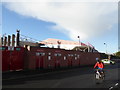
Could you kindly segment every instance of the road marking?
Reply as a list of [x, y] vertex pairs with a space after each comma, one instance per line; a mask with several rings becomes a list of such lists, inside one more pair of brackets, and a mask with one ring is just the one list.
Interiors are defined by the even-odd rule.
[[109, 90], [113, 89], [113, 87], [110, 87]]
[[118, 83], [116, 83], [115, 86], [118, 86]]
[[[113, 87], [110, 87], [109, 90], [113, 89]], [[116, 83], [115, 86], [118, 86], [118, 83]]]

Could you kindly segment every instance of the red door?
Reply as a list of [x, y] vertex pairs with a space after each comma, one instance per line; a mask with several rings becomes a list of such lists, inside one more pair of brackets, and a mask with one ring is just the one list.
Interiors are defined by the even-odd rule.
[[37, 52], [36, 55], [37, 55], [36, 58], [36, 67], [37, 69], [42, 68], [43, 68], [43, 63], [44, 57], [44, 53], [40, 52]]
[[40, 56], [40, 61], [39, 59], [40, 63], [40, 68], [43, 68], [43, 61], [44, 57], [42, 56]]
[[61, 55], [60, 53], [55, 53], [54, 57], [55, 56], [54, 62], [55, 64], [55, 68], [59, 68], [60, 67], [60, 63]]
[[36, 56], [36, 69], [39, 69], [39, 56]]
[[68, 54], [68, 67], [72, 67], [72, 54]]

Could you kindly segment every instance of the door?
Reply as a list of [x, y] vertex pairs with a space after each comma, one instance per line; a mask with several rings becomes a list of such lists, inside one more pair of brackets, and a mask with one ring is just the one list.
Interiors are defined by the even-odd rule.
[[36, 55], [36, 68], [38, 69], [43, 68], [43, 62], [45, 54], [44, 52], [37, 52]]
[[54, 58], [55, 68], [60, 68], [61, 55], [61, 53], [56, 53], [54, 54], [55, 60]]

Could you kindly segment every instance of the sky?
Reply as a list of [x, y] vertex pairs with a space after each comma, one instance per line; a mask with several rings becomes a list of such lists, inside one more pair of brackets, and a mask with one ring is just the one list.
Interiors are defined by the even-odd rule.
[[[98, 51], [102, 52], [106, 52], [106, 49], [108, 53], [114, 53], [118, 51], [118, 4], [117, 0], [106, 0], [102, 1], [98, 0], [91, 0], [91, 2], [87, 0], [76, 0], [64, 0], [66, 1], [60, 0], [56, 0], [58, 1], [52, 0], [24, 0], [4, 0], [1, 5], [2, 9], [2, 35], [6, 33], [6, 35], [12, 35], [13, 33], [16, 34], [16, 29], [19, 29], [21, 34], [32, 38], [38, 41], [40, 41], [44, 40], [48, 38], [53, 38], [58, 39], [75, 41], [79, 41], [77, 37], [80, 36], [80, 41], [87, 44], [88, 42], [94, 46]], [[106, 45], [103, 44], [106, 43]]]

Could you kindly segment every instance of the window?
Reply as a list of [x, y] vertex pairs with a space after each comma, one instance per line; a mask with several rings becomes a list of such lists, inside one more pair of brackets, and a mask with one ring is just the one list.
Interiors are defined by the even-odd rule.
[[3, 47], [0, 47], [0, 50], [5, 50], [7, 48]]
[[36, 56], [39, 56], [41, 54], [37, 53], [36, 52]]
[[14, 48], [15, 47], [8, 47], [8, 50], [12, 50], [13, 52]]
[[60, 52], [58, 55], [59, 56], [61, 56]]
[[36, 56], [44, 56], [45, 54], [46, 53], [36, 52]]
[[55, 53], [54, 56], [61, 56], [61, 54], [59, 53]]
[[70, 54], [67, 55], [70, 56]]
[[20, 51], [22, 49], [20, 48], [16, 48], [17, 51]]
[[55, 56], [57, 56], [56, 52], [54, 55]]

